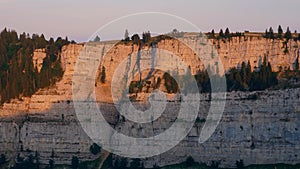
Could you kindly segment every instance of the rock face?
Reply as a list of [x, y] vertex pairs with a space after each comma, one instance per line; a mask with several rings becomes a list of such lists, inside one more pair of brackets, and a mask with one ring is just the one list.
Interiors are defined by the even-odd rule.
[[292, 70], [294, 67], [294, 63], [297, 57], [299, 57], [299, 45], [300, 45], [299, 41], [290, 40], [286, 44], [286, 40], [274, 39], [266, 39], [261, 36], [257, 35], [258, 36], [246, 36], [236, 37], [229, 41], [215, 40], [213, 42], [215, 45], [222, 60], [223, 65], [225, 70], [227, 70], [231, 67], [235, 67], [243, 62], [248, 62], [249, 60], [253, 70], [261, 64], [264, 57], [265, 55], [270, 63], [271, 63], [273, 71], [277, 71], [281, 69], [286, 69], [290, 68]]
[[32, 61], [33, 59], [34, 68], [37, 68], [38, 72], [40, 72], [42, 67], [43, 61], [43, 60], [46, 56], [45, 50], [43, 49], [38, 49], [34, 51]]
[[[236, 167], [235, 161], [243, 160], [245, 165], [256, 164], [267, 164], [282, 163], [295, 164], [300, 162], [299, 154], [300, 146], [299, 129], [300, 125], [299, 120], [300, 116], [299, 111], [299, 89], [289, 89], [291, 90], [258, 92], [248, 93], [230, 93], [227, 98], [225, 110], [223, 114], [222, 119], [214, 133], [207, 141], [202, 144], [197, 143], [202, 128], [203, 122], [196, 122], [193, 128], [186, 138], [178, 145], [166, 153], [145, 160], [145, 165], [148, 166], [155, 164], [163, 166], [180, 162], [184, 162], [188, 156], [192, 156], [196, 161], [206, 163], [210, 165], [212, 161], [218, 161], [222, 167]], [[258, 96], [257, 100], [249, 99], [254, 94]], [[159, 131], [159, 129], [154, 128], [154, 131]], [[201, 110], [198, 117], [201, 117]]]
[[[97, 158], [88, 151], [92, 142], [82, 129], [77, 120], [72, 101], [72, 79], [77, 58], [81, 51], [100, 57], [104, 57], [100, 63], [99, 72], [105, 67], [106, 73], [106, 83], [95, 82], [96, 92], [103, 102], [111, 102], [110, 85], [115, 69], [123, 60], [133, 58], [136, 62], [139, 51], [138, 47], [124, 44], [104, 43], [91, 44], [85, 49], [82, 44], [63, 46], [61, 57], [62, 64], [65, 72], [61, 81], [48, 88], [42, 89], [29, 98], [20, 98], [4, 104], [0, 109], [0, 153], [6, 154], [8, 158], [12, 159], [16, 157], [18, 153], [25, 156], [36, 151], [40, 153], [40, 163], [48, 164], [49, 159], [54, 158], [55, 164], [69, 164], [74, 155], [83, 161]], [[246, 165], [253, 164], [286, 163], [291, 164], [300, 163], [300, 124], [299, 120], [300, 116], [299, 97], [300, 89], [290, 89], [286, 90], [257, 92], [249, 93], [236, 92], [228, 94], [226, 106], [222, 119], [217, 129], [209, 140], [202, 144], [197, 143], [204, 122], [198, 121], [187, 137], [176, 147], [163, 154], [143, 160], [146, 167], [151, 167], [155, 164], [166, 165], [183, 162], [190, 154], [196, 161], [210, 164], [212, 160], [219, 161], [222, 167], [234, 167], [236, 160], [242, 159]], [[191, 69], [193, 73], [204, 68], [203, 62], [207, 62], [213, 70], [219, 63], [215, 59], [218, 52], [225, 70], [236, 66], [244, 61], [250, 60], [252, 67], [258, 66], [260, 61], [266, 55], [274, 70], [278, 71], [279, 67], [292, 69], [294, 61], [299, 55], [299, 43], [291, 40], [287, 43], [288, 52], [284, 52], [283, 41], [279, 40], [268, 40], [258, 36], [233, 38], [229, 41], [210, 40], [211, 45], [215, 46], [215, 50], [201, 50], [201, 52], [212, 55], [206, 61], [199, 59], [192, 50], [178, 41], [165, 39], [159, 42], [156, 47], [171, 52], [180, 57]], [[126, 133], [127, 129], [132, 129], [133, 134], [137, 128], [132, 128], [132, 124], [124, 122], [116, 118], [117, 114], [111, 105], [103, 105], [108, 109], [105, 113], [111, 123], [117, 128], [121, 127], [120, 132]], [[151, 55], [154, 47], [148, 46], [141, 51], [142, 56], [148, 57], [148, 62], [151, 63]], [[149, 126], [135, 132], [145, 132], [149, 130], [163, 132], [164, 126], [153, 127]], [[40, 61], [43, 56], [43, 51], [35, 51], [34, 59], [39, 70]], [[200, 110], [199, 119], [205, 119], [205, 114]], [[162, 63], [168, 65], [168, 59]], [[186, 41], [196, 41], [191, 38]], [[205, 104], [204, 109], [210, 106]]]

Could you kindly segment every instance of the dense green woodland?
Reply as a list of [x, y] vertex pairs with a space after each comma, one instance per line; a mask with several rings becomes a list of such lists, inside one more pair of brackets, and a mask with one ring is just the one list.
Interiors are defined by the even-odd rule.
[[[57, 38], [55, 42], [53, 38], [46, 40], [43, 34], [41, 35], [33, 34], [31, 37], [29, 34], [23, 33], [19, 35], [14, 30], [8, 30], [5, 28], [0, 34], [0, 92], [1, 96], [0, 103], [1, 104], [8, 101], [13, 98], [20, 98], [20, 96], [30, 96], [40, 88], [49, 86], [54, 83], [62, 77], [63, 73], [60, 60], [60, 54], [62, 46], [70, 43], [67, 39]], [[40, 49], [42, 48], [46, 49], [46, 57], [44, 58], [42, 68], [40, 74], [37, 69], [38, 68], [34, 68], [32, 57], [35, 49]]]

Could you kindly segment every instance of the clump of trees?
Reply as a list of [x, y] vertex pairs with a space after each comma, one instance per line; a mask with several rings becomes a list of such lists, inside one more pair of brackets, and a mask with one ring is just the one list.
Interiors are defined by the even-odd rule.
[[121, 41], [125, 43], [132, 42], [134, 44], [138, 45], [149, 44], [151, 43], [153, 39], [152, 39], [150, 31], [144, 32], [142, 34], [142, 38], [137, 34], [133, 34], [130, 39], [129, 34], [129, 33], [127, 29], [126, 28], [124, 35], [124, 39]]
[[245, 168], [243, 160], [238, 160], [240, 161], [236, 161], [236, 165], [237, 169], [244, 169]]
[[177, 93], [179, 89], [179, 87], [176, 81], [172, 76], [171, 74], [170, 76], [170, 72], [165, 72], [163, 76], [163, 78], [165, 81], [165, 86], [168, 93]]
[[230, 91], [240, 90], [241, 91], [246, 91], [263, 90], [275, 85], [277, 85], [278, 81], [276, 77], [276, 73], [272, 71], [271, 65], [268, 61], [267, 63], [266, 55], [263, 60], [263, 62], [257, 70], [251, 71], [251, 66], [249, 60], [247, 64], [244, 62], [242, 63], [241, 68], [234, 68], [230, 69], [228, 73], [226, 74], [227, 86], [227, 90]]
[[19, 153], [16, 159], [16, 163], [15, 166], [11, 167], [11, 169], [22, 169], [27, 168], [34, 169], [38, 169], [40, 168], [39, 157], [38, 153], [37, 153], [34, 155], [30, 154], [29, 156], [25, 158], [20, 156]]
[[144, 164], [141, 160], [141, 159], [136, 158], [132, 159], [130, 163], [129, 163], [127, 158], [121, 157], [123, 158], [116, 158], [113, 164], [113, 167], [111, 168], [118, 169], [145, 169]]
[[[276, 35], [276, 32], [275, 34], [273, 29], [271, 26], [268, 30], [267, 28], [264, 35], [265, 38], [272, 39], [276, 39], [276, 38], [280, 39], [285, 38], [286, 40], [287, 41], [288, 41], [293, 38], [292, 34], [288, 26], [287, 29], [285, 33], [284, 33], [282, 28], [280, 24], [278, 27], [278, 31]], [[297, 37], [296, 40], [298, 40]]]
[[[227, 91], [248, 91], [263, 90], [269, 88], [278, 84], [277, 76], [277, 72], [272, 72], [272, 68], [270, 63], [266, 61], [268, 60], [264, 56], [263, 63], [255, 70], [251, 71], [251, 66], [249, 60], [247, 63], [243, 62], [240, 67], [236, 67], [232, 68], [225, 74], [227, 85]], [[198, 85], [199, 91], [203, 93], [207, 93], [211, 92], [211, 87], [210, 78], [208, 72], [210, 70], [210, 66], [209, 65], [207, 69], [202, 71], [198, 71], [196, 75], [194, 76], [196, 81]], [[220, 78], [220, 76], [218, 75], [213, 75], [212, 73], [213, 78]]]
[[209, 32], [206, 34], [209, 39], [225, 40], [231, 40], [232, 37], [238, 37], [242, 36], [242, 33], [238, 32], [230, 32], [229, 28], [228, 27], [225, 29], [225, 33], [221, 28], [219, 32], [216, 36], [214, 28], [211, 32]]
[[[61, 66], [60, 57], [61, 48], [65, 45], [70, 43], [67, 38], [63, 39], [60, 36], [55, 42], [53, 38], [47, 41], [42, 33], [42, 35], [34, 34], [31, 37], [29, 34], [23, 33], [18, 36], [17, 32], [5, 28], [0, 34], [0, 93], [1, 97], [0, 104], [10, 101], [10, 99], [19, 97], [20, 96], [30, 96], [36, 91], [40, 88], [44, 88], [53, 84], [61, 78], [63, 74], [63, 70]], [[35, 68], [33, 63], [32, 56], [35, 49], [40, 49], [42, 48], [46, 50], [46, 57], [44, 58], [42, 68], [40, 72]]]
[[[265, 56], [261, 64], [253, 70], [251, 68], [250, 62], [243, 62], [240, 66], [232, 68], [225, 74], [227, 85], [227, 92], [236, 91], [255, 91], [264, 90], [268, 88], [276, 86], [278, 84], [277, 73], [272, 71], [271, 63], [267, 62], [267, 57]], [[166, 93], [179, 93], [179, 86], [183, 86], [183, 89], [187, 88], [187, 91], [180, 91], [184, 93], [190, 92], [211, 93], [211, 83], [210, 78], [214, 78], [216, 81], [220, 78], [224, 78], [217, 74], [211, 73], [209, 74], [211, 67], [209, 66], [204, 70], [199, 71], [194, 75], [189, 76], [190, 72], [187, 72], [186, 76], [178, 75], [175, 70], [173, 73], [165, 72], [162, 78], [159, 83], [161, 84], [163, 81], [166, 88]], [[132, 82], [129, 87], [129, 93], [142, 92], [142, 85], [137, 82]], [[198, 86], [198, 91], [192, 91], [190, 86], [193, 82], [193, 77], [196, 82]], [[297, 71], [299, 68], [298, 58], [294, 64]], [[180, 84], [175, 80], [175, 78], [179, 80]]]

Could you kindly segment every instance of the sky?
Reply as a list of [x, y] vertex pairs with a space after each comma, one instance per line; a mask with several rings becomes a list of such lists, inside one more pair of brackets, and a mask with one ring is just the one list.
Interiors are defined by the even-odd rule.
[[[202, 32], [210, 31], [214, 28], [218, 32], [221, 28], [225, 30], [227, 26], [233, 32], [237, 31], [241, 32], [245, 30], [264, 32], [266, 28], [273, 27], [276, 31], [279, 24], [285, 29], [288, 25], [292, 31], [296, 30], [300, 31], [299, 11], [300, 5], [300, 0], [149, 0], [145, 1], [141, 0], [130, 0], [126, 1], [122, 0], [88, 0], [84, 1], [80, 0], [7, 0], [0, 0], [0, 27], [1, 31], [5, 27], [15, 30], [20, 33], [22, 32], [44, 34], [47, 38], [51, 37], [66, 36], [70, 39], [80, 42], [87, 41], [100, 28], [108, 23], [121, 17], [127, 15], [144, 12], [162, 12], [177, 16], [185, 19], [197, 26]], [[167, 23], [157, 22], [150, 20], [151, 26], [160, 26]], [[129, 23], [133, 26], [138, 25], [138, 23]], [[124, 36], [124, 30], [119, 34]], [[129, 30], [132, 34], [135, 30]], [[125, 30], [125, 28], [120, 29]]]

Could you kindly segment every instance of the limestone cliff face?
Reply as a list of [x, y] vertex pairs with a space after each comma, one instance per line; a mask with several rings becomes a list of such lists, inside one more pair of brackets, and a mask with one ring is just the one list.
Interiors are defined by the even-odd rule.
[[42, 67], [43, 61], [43, 60], [46, 56], [45, 50], [43, 49], [38, 49], [34, 51], [32, 59], [33, 60], [34, 68], [37, 68], [38, 72], [40, 72]]
[[[102, 42], [89, 45], [87, 49], [80, 44], [72, 44], [63, 47], [61, 55], [62, 66], [65, 71], [63, 79], [52, 86], [38, 91], [32, 97], [13, 100], [9, 103], [5, 103], [0, 109], [0, 152], [5, 154], [12, 159], [19, 153], [26, 155], [36, 151], [40, 153], [40, 162], [47, 164], [53, 151], [55, 155], [54, 160], [56, 164], [69, 164], [73, 155], [78, 156], [83, 161], [97, 158], [89, 152], [89, 146], [93, 143], [81, 128], [77, 121], [72, 101], [72, 81], [75, 63], [80, 52], [87, 52], [91, 55], [95, 55], [102, 58], [99, 69], [99, 75], [104, 65], [106, 72], [106, 83], [95, 82], [96, 92], [101, 96], [105, 95], [101, 101], [111, 102], [109, 81], [111, 83], [115, 68], [122, 62], [130, 60], [134, 63], [137, 59], [139, 48], [135, 46]], [[238, 92], [229, 94], [223, 118], [217, 129], [211, 138], [203, 144], [198, 144], [197, 139], [201, 130], [202, 124], [196, 124], [188, 136], [175, 148], [163, 154], [144, 161], [146, 166], [151, 167], [155, 164], [164, 165], [176, 163], [184, 161], [189, 154], [197, 161], [208, 163], [212, 160], [221, 161], [221, 166], [230, 167], [234, 166], [236, 160], [243, 159], [245, 164], [287, 163], [291, 164], [300, 163], [300, 148], [299, 97], [299, 88], [280, 91], [270, 91], [247, 93]], [[288, 53], [284, 51], [282, 40], [269, 40], [259, 37], [242, 37], [232, 39], [226, 42], [214, 40], [210, 40], [220, 57], [225, 70], [236, 66], [241, 62], [250, 60], [252, 67], [257, 66], [262, 58], [266, 55], [275, 71], [280, 67], [292, 67], [295, 60], [299, 55], [299, 42], [290, 40], [287, 45]], [[203, 61], [190, 49], [185, 45], [175, 40], [166, 40], [159, 41], [156, 47], [171, 52], [174, 56], [179, 56], [185, 63], [191, 67], [192, 73], [204, 68]], [[129, 124], [120, 122], [114, 118], [116, 113], [110, 104], [106, 116], [118, 127], [123, 127], [125, 134], [127, 129], [136, 130]], [[153, 50], [152, 46], [146, 46], [139, 52], [150, 65]], [[212, 55], [205, 60], [213, 67], [218, 64], [214, 59], [216, 54], [209, 48], [200, 52]], [[40, 59], [44, 57], [43, 51], [35, 51], [34, 56], [34, 61], [39, 69]], [[163, 66], [170, 66], [170, 62], [161, 58]], [[256, 100], [247, 99], [254, 94], [258, 95]], [[199, 118], [205, 118], [204, 114], [199, 114]], [[161, 132], [162, 128], [151, 129]], [[157, 52], [158, 59], [161, 54]], [[188, 41], [195, 41], [193, 38]], [[201, 49], [200, 44], [197, 49]]]
[[246, 62], [249, 60], [252, 67], [252, 70], [259, 65], [262, 61], [265, 55], [270, 63], [271, 63], [273, 71], [278, 71], [280, 67], [283, 69], [289, 69], [287, 68], [293, 69], [294, 65], [293, 65], [297, 57], [299, 57], [299, 49], [300, 41], [289, 40], [286, 44], [286, 40], [274, 39], [267, 39], [260, 36], [242, 36], [240, 37], [235, 37], [230, 40], [225, 41], [219, 40], [213, 40], [213, 42], [218, 51], [218, 53], [222, 60], [225, 69], [227, 70], [231, 67], [235, 67], [242, 62]]

